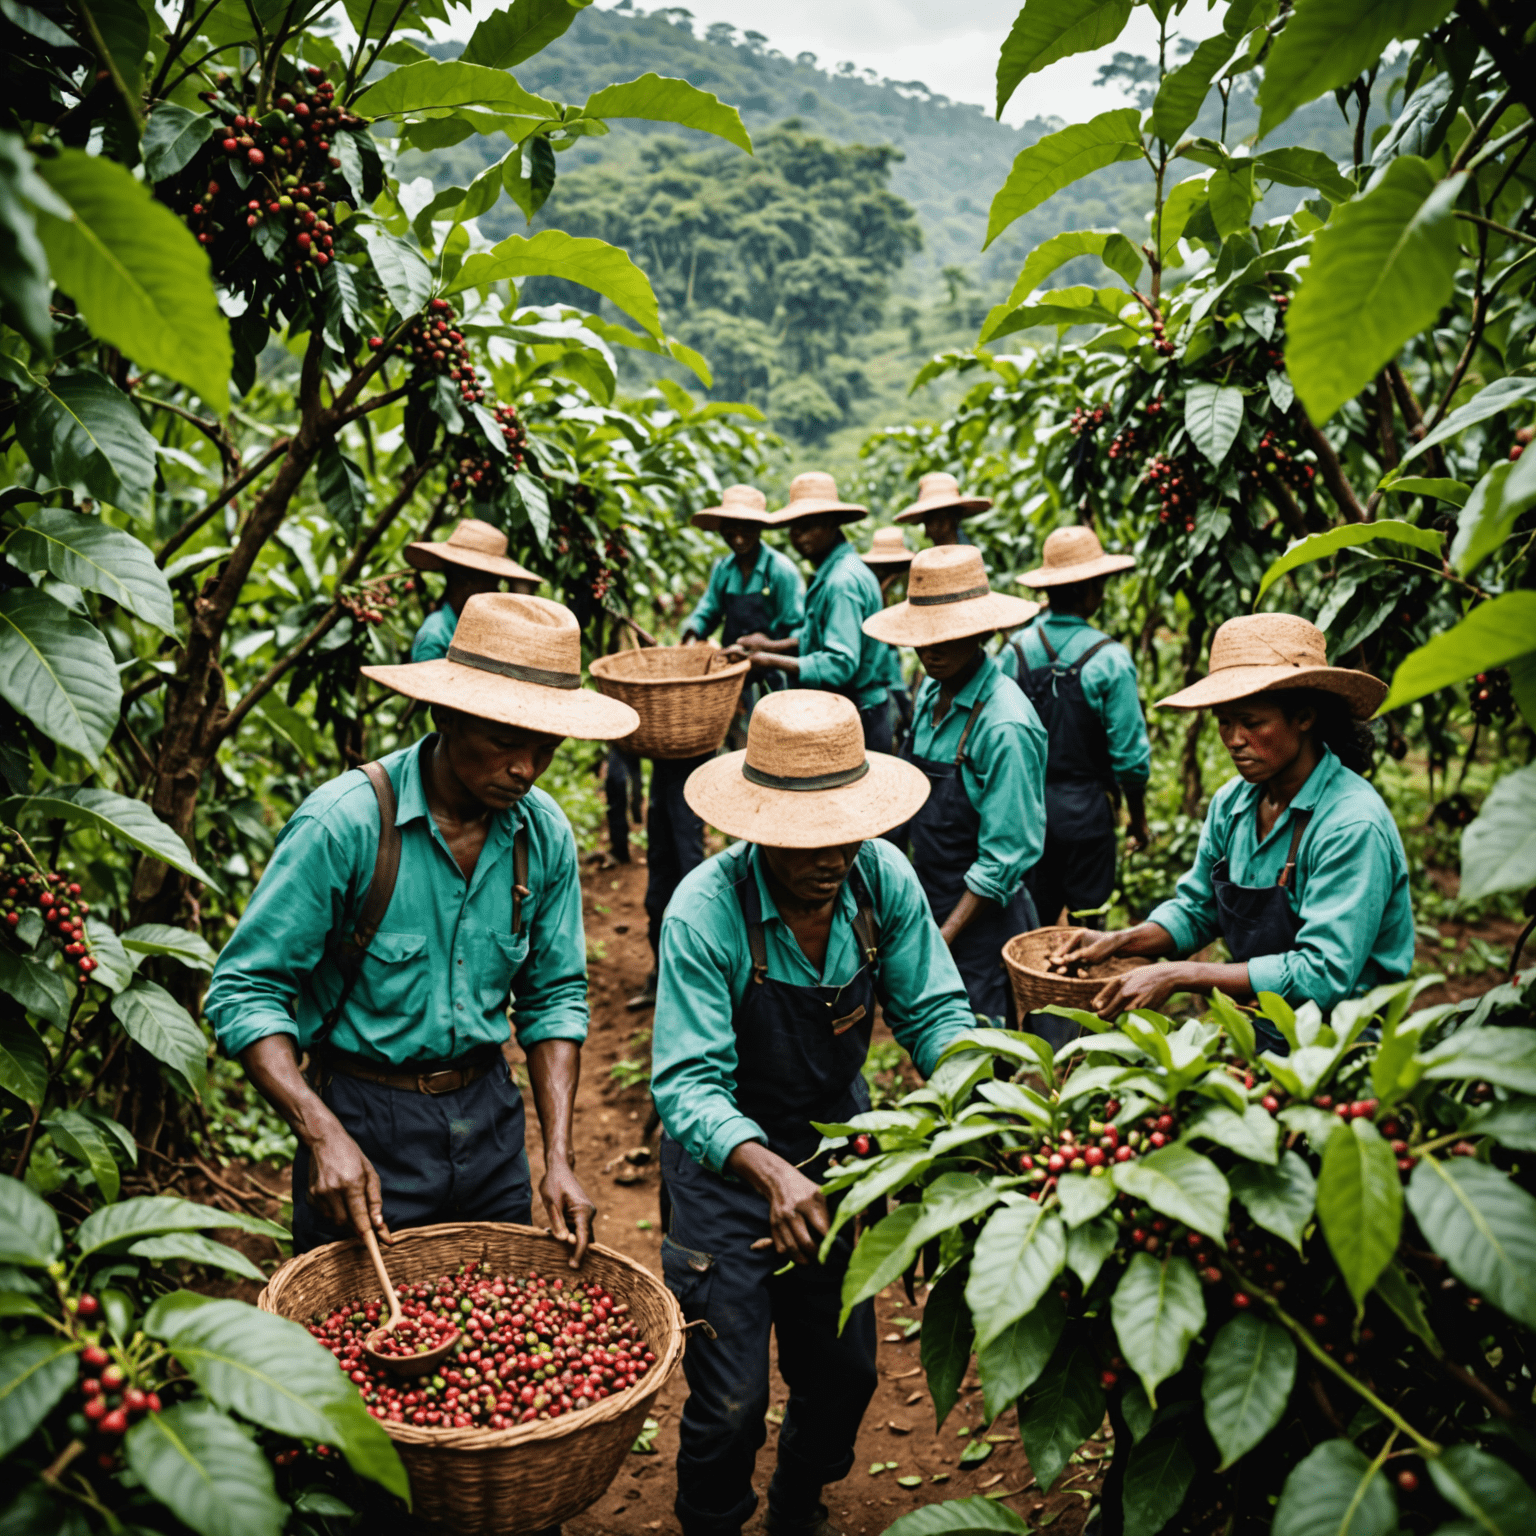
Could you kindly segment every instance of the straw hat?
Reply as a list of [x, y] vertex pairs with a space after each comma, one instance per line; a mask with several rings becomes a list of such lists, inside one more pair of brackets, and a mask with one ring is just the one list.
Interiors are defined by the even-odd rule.
[[579, 626], [572, 612], [554, 601], [534, 596], [495, 593], [471, 596], [464, 605], [446, 658], [417, 663], [362, 667], [362, 674], [407, 697], [462, 711], [468, 715], [542, 733], [591, 740], [617, 740], [638, 729], [639, 715], [627, 704], [581, 687], [581, 646]]
[[979, 550], [969, 544], [926, 548], [913, 558], [908, 578], [906, 600], [876, 613], [863, 622], [864, 632], [879, 641], [906, 647], [924, 646], [1019, 626], [1039, 613], [1040, 604], [991, 591]]
[[942, 472], [936, 472], [922, 476], [919, 482], [919, 499], [896, 515], [895, 522], [907, 524], [919, 522], [932, 513], [942, 510], [956, 510], [961, 516], [990, 508], [994, 503], [988, 498], [962, 496], [955, 476]]
[[1370, 719], [1388, 693], [1388, 684], [1367, 673], [1330, 666], [1327, 662], [1325, 639], [1318, 627], [1296, 616], [1282, 613], [1262, 613], [1237, 617], [1222, 624], [1213, 636], [1207, 677], [1158, 703], [1162, 707], [1191, 710], [1245, 698], [1262, 692], [1291, 688], [1313, 688], [1335, 693], [1347, 700], [1356, 719]]
[[838, 522], [845, 523], [859, 520], [867, 515], [867, 507], [843, 502], [839, 499], [834, 478], [825, 472], [806, 472], [795, 477], [791, 482], [788, 505], [769, 516], [771, 526], [782, 526], [802, 518], [828, 513], [839, 513]]
[[908, 821], [929, 795], [928, 779], [916, 766], [888, 754], [866, 753], [858, 710], [847, 697], [814, 689], [793, 689], [770, 693], [758, 702], [749, 718], [747, 748], [712, 759], [691, 773], [684, 790], [688, 805], [710, 824], [730, 836], [775, 848], [819, 848], [869, 839]]
[[1073, 526], [1054, 530], [1045, 541], [1042, 565], [1018, 578], [1020, 584], [1038, 588], [1071, 584], [1131, 569], [1135, 562], [1129, 555], [1106, 555], [1098, 538], [1090, 527]]
[[766, 508], [766, 499], [762, 492], [751, 486], [743, 484], [732, 484], [722, 492], [720, 505], [703, 509], [693, 515], [691, 521], [694, 526], [711, 531], [717, 530], [723, 519], [766, 525], [771, 520]]
[[913, 560], [914, 552], [907, 546], [901, 529], [893, 527], [883, 527], [875, 530], [869, 552], [861, 557], [868, 566], [907, 564]]
[[461, 521], [446, 541], [417, 542], [405, 546], [404, 557], [408, 564], [420, 570], [439, 571], [450, 565], [481, 571], [505, 578], [539, 583], [540, 576], [507, 557], [508, 541], [506, 535], [489, 523], [472, 518]]

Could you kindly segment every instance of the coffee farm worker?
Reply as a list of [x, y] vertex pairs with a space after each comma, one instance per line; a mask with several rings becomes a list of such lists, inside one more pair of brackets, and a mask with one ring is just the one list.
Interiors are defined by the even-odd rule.
[[[1133, 567], [1130, 556], [1106, 554], [1092, 529], [1080, 526], [1054, 530], [1045, 541], [1042, 565], [1020, 577], [1020, 584], [1049, 592], [1049, 610], [1001, 652], [1000, 664], [1033, 702], [1051, 743], [1046, 774], [1046, 846], [1030, 877], [1030, 888], [1043, 923], [1054, 924], [1061, 912], [1091, 911], [1107, 903], [1115, 890], [1117, 866], [1117, 810], [1122, 794], [1129, 808], [1128, 850], [1139, 850], [1149, 843], [1144, 801], [1151, 755], [1134, 662], [1126, 648], [1088, 623], [1102, 600], [1107, 577]], [[1101, 927], [1103, 918], [1090, 918], [1088, 926]]]
[[[901, 598], [914, 555], [899, 527], [877, 528], [872, 537], [870, 550], [861, 557], [877, 577], [884, 605]], [[910, 729], [912, 710], [912, 696], [902, 665], [900, 651], [896, 646], [887, 645], [884, 652], [885, 669], [892, 734], [892, 750], [900, 751]]]
[[831, 693], [793, 690], [764, 698], [751, 716], [747, 748], [702, 765], [689, 780], [688, 798], [705, 820], [740, 841], [696, 869], [680, 886], [664, 921], [651, 1090], [665, 1128], [660, 1163], [670, 1208], [662, 1250], [664, 1275], [688, 1318], [708, 1320], [714, 1332], [694, 1334], [683, 1362], [690, 1393], [681, 1415], [676, 1512], [686, 1536], [735, 1536], [754, 1513], [753, 1462], [767, 1430], [770, 1332], [777, 1331], [779, 1370], [791, 1390], [768, 1496], [767, 1529], [781, 1536], [828, 1532], [819, 1492], [850, 1469], [859, 1423], [877, 1382], [872, 1302], [857, 1307], [839, 1333], [840, 1289], [852, 1244], [852, 1227], [842, 1229], [824, 1264], [815, 1260], [829, 1223], [814, 1121], [843, 1121], [870, 1103], [862, 1075], [876, 1003], [921, 1073], [931, 1073], [944, 1047], [974, 1024], [970, 1005], [910, 863], [879, 835], [911, 818], [928, 796], [928, 782], [912, 764], [865, 750], [859, 714], [849, 700]]
[[499, 591], [504, 580], [514, 593], [533, 594], [541, 578], [507, 557], [508, 539], [500, 530], [479, 519], [463, 519], [446, 541], [414, 542], [403, 550], [406, 562], [419, 570], [446, 573], [444, 600], [424, 621], [411, 644], [411, 662], [438, 660], [448, 654], [456, 625], [470, 596]]
[[791, 686], [835, 692], [851, 700], [859, 711], [866, 745], [872, 750], [885, 750], [890, 745], [890, 722], [887, 707], [887, 662], [882, 644], [863, 634], [862, 623], [882, 607], [879, 582], [842, 533], [842, 525], [866, 517], [867, 508], [839, 501], [833, 476], [815, 471], [794, 477], [787, 506], [770, 517], [770, 526], [788, 528], [792, 545], [816, 570], [807, 590], [804, 622], [798, 635], [777, 641], [764, 633], [745, 634], [729, 654], [749, 655], [758, 670], [780, 669], [790, 674]]
[[1001, 1024], [1012, 1010], [1001, 950], [1011, 937], [1039, 926], [1024, 878], [1041, 854], [1046, 832], [1045, 791], [1047, 736], [1032, 704], [1000, 672], [983, 647], [995, 630], [1018, 627], [1038, 611], [1035, 603], [991, 591], [980, 553], [974, 546], [951, 545], [921, 551], [912, 562], [906, 601], [865, 621], [866, 632], [892, 644], [915, 648], [926, 677], [917, 690], [911, 735], [902, 755], [924, 772], [931, 795], [896, 839], [910, 845], [912, 865], [961, 974], [973, 1011]]
[[918, 500], [895, 515], [896, 524], [921, 523], [932, 546], [939, 547], [965, 542], [960, 526], [963, 519], [973, 513], [989, 509], [993, 504], [990, 498], [963, 496], [955, 476], [937, 471], [920, 477]]
[[[1137, 927], [1097, 936], [1080, 930], [1064, 943], [1057, 957], [1094, 962], [1114, 955], [1189, 956], [1221, 936], [1233, 958], [1229, 964], [1175, 962], [1138, 968], [1109, 981], [1093, 1002], [1106, 1015], [1137, 1006], [1159, 1008], [1172, 993], [1222, 991], [1245, 1002], [1262, 990], [1278, 994], [1294, 1007], [1310, 999], [1324, 1011], [1374, 986], [1406, 978], [1413, 960], [1414, 936], [1405, 853], [1393, 818], [1376, 790], [1360, 775], [1371, 766], [1370, 737], [1359, 723], [1372, 717], [1388, 687], [1370, 674], [1328, 666], [1323, 633], [1299, 617], [1271, 612], [1229, 620], [1213, 636], [1207, 677], [1159, 703], [1177, 709], [1211, 708], [1238, 775], [1216, 793], [1207, 814], [1194, 865], [1179, 881], [1175, 893]], [[1264, 1045], [1284, 1052], [1286, 1043], [1257, 1019]]]
[[[438, 733], [331, 781], [309, 796], [287, 824], [244, 915], [219, 958], [204, 1006], [223, 1049], [241, 1059], [254, 1085], [291, 1125], [300, 1143], [293, 1167], [293, 1246], [300, 1252], [372, 1225], [386, 1239], [390, 1229], [453, 1219], [527, 1222], [531, 1208], [523, 1103], [500, 1048], [507, 1039], [509, 993], [544, 1138], [546, 1172], [540, 1191], [551, 1229], [581, 1257], [590, 1238], [593, 1207], [571, 1169], [571, 1117], [588, 1017], [580, 887], [573, 831], [555, 801], [534, 787], [564, 736], [600, 740], [623, 737], [639, 724], [633, 709], [580, 687], [580, 634], [570, 611], [541, 597], [483, 593], [469, 598], [445, 659], [362, 670], [389, 689], [432, 706]], [[310, 1053], [309, 1080], [299, 1070], [300, 1051]]]

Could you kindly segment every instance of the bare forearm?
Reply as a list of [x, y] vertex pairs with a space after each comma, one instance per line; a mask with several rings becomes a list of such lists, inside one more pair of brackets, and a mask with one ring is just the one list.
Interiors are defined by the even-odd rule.
[[791, 1166], [761, 1142], [747, 1141], [739, 1144], [728, 1156], [725, 1163], [726, 1170], [734, 1174], [756, 1192], [769, 1199], [775, 1184]]
[[1176, 973], [1177, 983], [1175, 990], [1206, 994], [1219, 990], [1231, 997], [1245, 999], [1253, 996], [1246, 963], [1199, 963], [1188, 961], [1174, 963], [1164, 969]]
[[526, 1052], [530, 1080], [544, 1145], [546, 1163], [553, 1159], [568, 1164], [574, 1163], [572, 1129], [574, 1104], [580, 1073], [580, 1048], [574, 1041], [551, 1039], [531, 1045]]
[[341, 1130], [340, 1122], [305, 1080], [299, 1069], [293, 1039], [285, 1033], [261, 1037], [242, 1052], [240, 1059], [253, 1086], [287, 1123], [301, 1141], [309, 1147]]
[[1167, 930], [1155, 923], [1145, 922], [1122, 931], [1115, 935], [1104, 934], [1104, 939], [1115, 937], [1121, 940], [1113, 952], [1122, 955], [1150, 958], [1158, 958], [1172, 954], [1176, 947], [1173, 937]]
[[941, 926], [941, 936], [947, 945], [952, 946], [956, 939], [971, 922], [995, 905], [991, 898], [981, 896], [967, 888]]

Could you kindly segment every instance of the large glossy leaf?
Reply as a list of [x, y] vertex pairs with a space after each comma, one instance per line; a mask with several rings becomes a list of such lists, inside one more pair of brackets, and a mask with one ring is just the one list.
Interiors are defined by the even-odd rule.
[[140, 145], [147, 179], [152, 183], [166, 179], [185, 167], [214, 133], [215, 123], [211, 114], [191, 111], [173, 102], [159, 101], [149, 116]]
[[191, 1401], [143, 1418], [131, 1429], [123, 1442], [128, 1465], [150, 1493], [199, 1536], [280, 1536], [289, 1511], [276, 1492], [272, 1466], [241, 1426], [207, 1402]]
[[1520, 406], [1536, 397], [1536, 377], [1512, 375], [1495, 381], [1481, 390], [1463, 405], [1448, 414], [1441, 423], [1404, 452], [1399, 471], [1414, 458], [1472, 426], [1503, 412]]
[[5, 1456], [28, 1438], [77, 1379], [76, 1345], [72, 1340], [50, 1337], [26, 1337], [0, 1347], [0, 1458]]
[[1065, 1230], [1058, 1214], [1030, 1201], [1020, 1205], [1003, 1207], [992, 1215], [976, 1240], [965, 1296], [977, 1325], [977, 1348], [984, 1348], [1009, 1325], [1032, 1310], [1065, 1263]]
[[[1016, 156], [1007, 179], [992, 201], [985, 245], [989, 245], [1008, 226], [1066, 186], [1109, 164], [1142, 157], [1138, 112], [1133, 108], [1124, 108], [1100, 114], [1087, 122], [1074, 124], [1045, 137]], [[1075, 0], [1061, 1], [1075, 8]]]
[[143, 8], [131, 0], [82, 0], [78, 9], [88, 12], [113, 64], [124, 83], [135, 114], [140, 110], [137, 99], [141, 91], [144, 60], [150, 44], [149, 19]]
[[1157, 1260], [1147, 1253], [1134, 1253], [1112, 1299], [1111, 1314], [1122, 1354], [1136, 1372], [1155, 1407], [1157, 1385], [1180, 1370], [1191, 1342], [1204, 1325], [1206, 1313], [1199, 1280], [1192, 1265], [1180, 1255]]
[[1408, 1185], [1408, 1204], [1427, 1241], [1464, 1283], [1527, 1327], [1536, 1327], [1536, 1201], [1500, 1171], [1465, 1157], [1439, 1161], [1432, 1156], [1420, 1160]]
[[1221, 1471], [1259, 1444], [1280, 1421], [1294, 1383], [1297, 1353], [1295, 1344], [1286, 1329], [1250, 1315], [1239, 1315], [1230, 1320], [1217, 1335], [1207, 1356], [1201, 1383], [1206, 1424], [1222, 1456]]
[[1067, 1240], [1067, 1266], [1077, 1274], [1085, 1291], [1093, 1284], [1104, 1262], [1117, 1246], [1120, 1230], [1109, 1216], [1102, 1216], [1070, 1231]]
[[1503, 891], [1524, 891], [1536, 884], [1536, 764], [1505, 774], [1495, 784], [1474, 821], [1463, 831], [1460, 899], [1467, 903]]
[[1201, 42], [1190, 57], [1162, 78], [1152, 107], [1151, 124], [1153, 131], [1168, 144], [1176, 143], [1195, 121], [1213, 80], [1231, 58], [1236, 48], [1236, 40], [1223, 32]]
[[1079, 1446], [1102, 1426], [1105, 1404], [1098, 1365], [1088, 1340], [1080, 1334], [1074, 1339], [1063, 1340], [1039, 1380], [1019, 1404], [1018, 1418], [1025, 1451], [1041, 1490], [1049, 1489]]
[[360, 234], [367, 247], [375, 274], [397, 312], [404, 318], [421, 311], [433, 287], [431, 273], [419, 250], [404, 239], [378, 229], [361, 229]]
[[367, 479], [361, 468], [344, 453], [333, 438], [321, 450], [316, 462], [316, 487], [327, 510], [349, 544], [356, 540], [369, 503]]
[[1228, 1174], [1233, 1195], [1242, 1203], [1256, 1224], [1282, 1238], [1300, 1251], [1304, 1232], [1313, 1215], [1316, 1201], [1316, 1182], [1308, 1165], [1295, 1151], [1286, 1151], [1274, 1168], [1252, 1163], [1238, 1163]]
[[264, 1223], [252, 1228], [252, 1219], [171, 1196], [148, 1196], [134, 1198], [99, 1208], [84, 1220], [74, 1234], [74, 1242], [83, 1258], [114, 1245], [124, 1245], [136, 1239], [168, 1232], [234, 1227], [271, 1231], [272, 1224]]
[[1122, 289], [1095, 289], [1085, 284], [1068, 288], [1044, 291], [1036, 296], [1036, 302], [1020, 304], [1010, 309], [1006, 305], [995, 307], [983, 328], [984, 337], [991, 342], [1013, 333], [1039, 326], [1122, 325], [1121, 310], [1131, 301]]
[[232, 350], [228, 325], [219, 308], [207, 255], [187, 227], [122, 166], [104, 156], [66, 148], [55, 157], [39, 162], [39, 174], [73, 211], [68, 221], [44, 212], [39, 215], [38, 232], [49, 257], [55, 283], [73, 298], [93, 333], [139, 363], [191, 388], [217, 413], [227, 409]]
[[123, 695], [113, 653], [96, 627], [37, 588], [17, 587], [0, 594], [0, 697], [47, 735], [96, 764], [117, 722]]
[[0, 948], [0, 990], [19, 1002], [26, 1011], [62, 1029], [66, 1022], [71, 1001], [71, 996], [62, 976], [37, 957], [30, 955], [18, 955], [6, 948]]
[[216, 953], [201, 934], [169, 924], [142, 924], [126, 931], [120, 936], [124, 946], [131, 954], [169, 957], [190, 968], [211, 972], [217, 958]]
[[[1036, 1382], [1051, 1359], [1065, 1323], [1065, 1309], [1054, 1291], [1047, 1291], [1033, 1310], [1010, 1325], [977, 1354], [977, 1367], [983, 1390], [985, 1418], [990, 1422], [999, 1416]], [[924, 1327], [926, 1333], [927, 1313], [925, 1308]]]
[[174, 601], [169, 585], [144, 542], [96, 518], [60, 508], [46, 508], [35, 515], [5, 543], [5, 553], [22, 571], [47, 573], [79, 589], [101, 593], [167, 634], [175, 635]]
[[946, 1272], [933, 1287], [924, 1308], [920, 1344], [920, 1357], [936, 1416], [936, 1426], [941, 1426], [954, 1405], [970, 1361], [974, 1330], [964, 1295], [965, 1274], [957, 1268]]
[[1515, 524], [1536, 502], [1536, 454], [1511, 463], [1507, 460], [1498, 463], [1475, 484], [1458, 518], [1457, 530], [1450, 552], [1451, 564], [1463, 575], [1469, 574], [1510, 537]]
[[1185, 428], [1193, 444], [1214, 467], [1220, 467], [1240, 431], [1244, 412], [1244, 397], [1241, 389], [1212, 383], [1191, 383], [1185, 391]]
[[49, 308], [52, 289], [46, 255], [37, 237], [30, 190], [40, 186], [29, 151], [20, 133], [0, 132], [0, 311], [6, 322], [19, 330], [45, 360], [52, 355], [53, 328]]
[[140, 975], [114, 1002], [114, 1012], [128, 1035], [157, 1059], [176, 1070], [199, 1096], [206, 1090], [207, 1042], [199, 1026], [179, 1003], [162, 987]]
[[52, 1263], [62, 1252], [63, 1242], [57, 1218], [51, 1208], [23, 1182], [5, 1175], [0, 1175], [0, 1263], [40, 1268]]
[[1405, 657], [1392, 678], [1392, 690], [1381, 709], [1390, 710], [1486, 670], [1505, 666], [1536, 649], [1536, 591], [1511, 591], [1475, 607], [1454, 628], [1440, 633]]
[[1122, 33], [1133, 8], [1133, 0], [1026, 0], [998, 56], [996, 113], [999, 117], [1022, 80], [1062, 58], [1108, 46]]
[[22, 1018], [0, 1018], [0, 1087], [34, 1107], [40, 1104], [46, 1090], [48, 1063], [46, 1052], [35, 1030]]
[[77, 1111], [65, 1109], [50, 1116], [42, 1122], [57, 1148], [86, 1167], [92, 1179], [108, 1201], [116, 1201], [120, 1188], [120, 1172], [111, 1146], [101, 1128]]
[[133, 975], [133, 964], [111, 925], [103, 918], [92, 914], [86, 920], [86, 931], [97, 967], [91, 974], [91, 980], [117, 994], [131, 983]]
[[843, 1279], [841, 1311], [838, 1326], [840, 1332], [854, 1307], [900, 1277], [910, 1265], [918, 1250], [918, 1244], [911, 1240], [912, 1230], [921, 1215], [921, 1206], [914, 1203], [904, 1203], [863, 1234], [851, 1257]]
[[631, 118], [672, 123], [718, 136], [752, 154], [752, 142], [736, 108], [721, 102], [718, 97], [683, 80], [648, 73], [632, 81], [610, 85], [591, 95], [581, 109], [583, 116], [596, 119]]
[[1182, 1436], [1173, 1429], [1142, 1439], [1132, 1448], [1127, 1464], [1122, 1496], [1126, 1530], [1154, 1536], [1165, 1528], [1177, 1513], [1194, 1478], [1195, 1464]]
[[1022, 1519], [999, 1502], [980, 1495], [964, 1499], [944, 1501], [917, 1509], [899, 1518], [885, 1530], [884, 1536], [964, 1536], [968, 1533], [993, 1533], [997, 1536], [1027, 1536], [1031, 1529]]
[[1479, 1107], [1463, 1124], [1461, 1129], [1468, 1138], [1488, 1135], [1505, 1147], [1522, 1151], [1536, 1151], [1536, 1097], [1517, 1097]]
[[1144, 1157], [1116, 1165], [1112, 1176], [1118, 1188], [1148, 1203], [1164, 1215], [1183, 1222], [1224, 1245], [1229, 1191], [1226, 1179], [1212, 1161], [1184, 1145], [1175, 1143]]
[[1371, 1121], [1357, 1118], [1337, 1127], [1324, 1148], [1317, 1192], [1318, 1215], [1330, 1249], [1358, 1308], [1397, 1249], [1402, 1224], [1403, 1196], [1395, 1154]]
[[487, 65], [498, 70], [507, 70], [540, 52], [569, 28], [576, 16], [592, 0], [512, 0], [511, 4], [492, 11], [477, 25], [462, 56], [466, 62]]
[[1433, 1080], [1484, 1080], [1520, 1093], [1536, 1095], [1536, 1029], [1511, 1027], [1467, 1029], [1455, 1033], [1422, 1056], [1423, 1077]]
[[1191, 1120], [1186, 1133], [1188, 1139], [1205, 1139], [1238, 1152], [1245, 1160], [1274, 1166], [1278, 1160], [1278, 1124], [1260, 1105], [1249, 1104], [1241, 1114], [1225, 1104], [1212, 1104], [1200, 1110]]
[[1387, 1536], [1396, 1529], [1397, 1513], [1394, 1499], [1385, 1477], [1349, 1439], [1326, 1440], [1292, 1469], [1284, 1485], [1272, 1528], [1272, 1536]]
[[1383, 1272], [1376, 1285], [1375, 1293], [1397, 1316], [1407, 1329], [1423, 1340], [1437, 1356], [1444, 1351], [1429, 1323], [1418, 1281], [1406, 1270], [1398, 1260], [1394, 1259]]
[[821, 1262], [830, 1253], [832, 1240], [845, 1222], [862, 1211], [881, 1196], [904, 1187], [920, 1175], [933, 1161], [931, 1154], [921, 1147], [881, 1159], [880, 1164], [848, 1189], [840, 1202], [821, 1252]]
[[362, 109], [375, 118], [436, 109], [477, 106], [493, 109], [502, 114], [548, 120], [560, 117], [557, 104], [527, 92], [503, 67], [488, 68], [466, 56], [456, 61], [425, 60], [396, 69], [370, 86], [360, 99]]
[[1287, 317], [1286, 364], [1298, 396], [1313, 422], [1324, 423], [1340, 405], [1358, 393], [1411, 337], [1428, 328], [1451, 297], [1458, 253], [1453, 209], [1464, 178], [1459, 175], [1441, 182], [1423, 160], [1406, 156], [1393, 161], [1369, 193], [1341, 207], [1315, 237], [1311, 261]]
[[1083, 1174], [1064, 1173], [1059, 1178], [1057, 1191], [1063, 1218], [1069, 1228], [1075, 1228], [1099, 1216], [1115, 1199], [1116, 1191], [1108, 1179], [1103, 1177], [1093, 1178]]
[[1324, 533], [1310, 535], [1294, 542], [1269, 566], [1261, 580], [1256, 599], [1282, 577], [1298, 567], [1331, 557], [1342, 550], [1382, 541], [1415, 547], [1437, 556], [1441, 553], [1444, 538], [1437, 530], [1419, 527], [1404, 520], [1384, 519], [1372, 523], [1347, 524]]
[[1114, 231], [1080, 230], [1061, 233], [1045, 241], [1034, 250], [1026, 261], [1007, 300], [994, 310], [983, 327], [980, 339], [984, 342], [992, 332], [994, 318], [1026, 301], [1052, 272], [1077, 256], [1092, 255], [1132, 285], [1138, 280], [1143, 263], [1142, 255], [1124, 235]]
[[132, 1244], [127, 1251], [132, 1255], [157, 1261], [184, 1260], [264, 1283], [267, 1278], [266, 1274], [238, 1250], [194, 1232], [175, 1232], [142, 1239]]
[[1452, 70], [1434, 76], [1414, 90], [1373, 151], [1371, 165], [1378, 168], [1399, 154], [1409, 154], [1429, 158], [1441, 146], [1467, 83]]
[[143, 510], [155, 481], [156, 446], [127, 396], [96, 370], [85, 368], [53, 375], [48, 383], [26, 395], [16, 424], [19, 443], [38, 472], [55, 483], [75, 487], [100, 500], [136, 511]]
[[1357, 190], [1353, 182], [1343, 175], [1333, 160], [1321, 151], [1297, 146], [1287, 146], [1264, 152], [1253, 159], [1255, 177], [1289, 186], [1316, 188], [1336, 204], [1351, 200]]
[[1503, 1460], [1466, 1443], [1448, 1446], [1442, 1456], [1426, 1463], [1439, 1494], [1475, 1523], [1475, 1527], [1487, 1536], [1527, 1536], [1536, 1529], [1536, 1494], [1521, 1476]]

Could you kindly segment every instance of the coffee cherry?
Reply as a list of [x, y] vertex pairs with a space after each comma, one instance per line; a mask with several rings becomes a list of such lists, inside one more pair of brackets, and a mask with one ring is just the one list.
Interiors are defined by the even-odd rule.
[[1251, 1300], [1247, 1294], [1242, 1292], [1235, 1292], [1232, 1298], [1232, 1302], [1234, 1306], [1240, 1309], [1247, 1309], [1251, 1304]]
[[1397, 1474], [1396, 1481], [1399, 1488], [1403, 1491], [1409, 1493], [1416, 1491], [1419, 1485], [1419, 1478], [1413, 1471], [1405, 1469]]
[[104, 1433], [115, 1435], [123, 1434], [128, 1429], [128, 1417], [127, 1412], [124, 1408], [120, 1407], [106, 1414], [101, 1420], [98, 1427]]
[[78, 1300], [76, 1308], [78, 1315], [84, 1317], [92, 1317], [98, 1314], [99, 1304], [96, 1298], [89, 1294], [82, 1294]]
[[860, 1133], [854, 1137], [852, 1143], [853, 1150], [857, 1156], [863, 1157], [869, 1154], [872, 1144], [869, 1135]]

